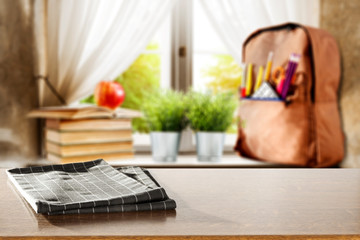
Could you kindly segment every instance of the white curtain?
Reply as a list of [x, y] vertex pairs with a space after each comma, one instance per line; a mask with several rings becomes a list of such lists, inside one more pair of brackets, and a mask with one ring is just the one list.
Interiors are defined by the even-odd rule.
[[[36, 71], [36, 76], [45, 76], [54, 88], [69, 105], [91, 94], [99, 80], [112, 80], [128, 68], [131, 64], [145, 48], [162, 22], [171, 11], [174, 0], [48, 0], [36, 0], [35, 7], [35, 24], [36, 28], [35, 43], [35, 48], [37, 64]], [[41, 106], [50, 105], [60, 105], [59, 100], [46, 84], [40, 79], [39, 95]], [[44, 16], [38, 13], [43, 10]]]
[[311, 26], [318, 27], [319, 23], [319, 0], [200, 0], [210, 21], [228, 49], [230, 53], [240, 65], [242, 61], [242, 43], [249, 34], [259, 28], [287, 22], [296, 22]]

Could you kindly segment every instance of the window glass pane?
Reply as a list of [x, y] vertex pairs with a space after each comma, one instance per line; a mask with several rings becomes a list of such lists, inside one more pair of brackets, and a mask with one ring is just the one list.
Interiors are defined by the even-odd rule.
[[194, 15], [193, 36], [193, 89], [199, 91], [208, 91], [206, 90], [217, 91], [230, 90], [236, 93], [237, 88], [240, 84], [241, 69], [228, 52], [224, 44], [214, 29], [211, 23], [205, 14], [201, 4], [198, 0], [193, 0], [193, 7]]
[[214, 53], [228, 53], [226, 48], [211, 24], [206, 16], [202, 6], [198, 0], [193, 0], [193, 20], [194, 18], [193, 27], [193, 47], [196, 52], [208, 52], [210, 51]]
[[203, 91], [203, 92], [207, 90], [207, 83], [208, 85], [211, 81], [213, 79], [205, 74], [206, 70], [207, 69], [212, 66], [216, 65], [216, 60], [213, 56], [213, 54], [196, 54], [196, 52], [194, 52], [193, 59], [193, 89], [197, 91]]
[[[228, 91], [232, 91], [237, 97], [237, 90], [241, 80], [241, 68], [234, 60], [219, 37], [206, 15], [202, 6], [198, 0], [194, 0], [193, 4], [194, 17], [193, 28], [193, 89], [196, 91], [200, 91], [204, 92], [209, 91], [215, 92]], [[235, 134], [237, 130], [236, 123], [236, 119], [234, 118], [233, 123], [230, 127], [227, 132]]]
[[[170, 16], [161, 25], [151, 41], [149, 43], [143, 53], [138, 56], [138, 57], [126, 71], [122, 73], [114, 80], [120, 83], [123, 87], [125, 91], [125, 100], [121, 107], [139, 110], [143, 102], [146, 101], [146, 96], [152, 93], [161, 87], [170, 87]], [[148, 129], [143, 119], [133, 119], [133, 129], [138, 132], [148, 132]], [[92, 95], [81, 101], [87, 103], [94, 103], [94, 97]]]
[[150, 42], [147, 46], [145, 51], [149, 51], [160, 50], [159, 41], [154, 41], [154, 40]]
[[[126, 95], [124, 102], [121, 107], [133, 109], [140, 110], [143, 102], [146, 101], [146, 96], [157, 90], [160, 86], [160, 60], [161, 58], [159, 54], [141, 54], [129, 68], [115, 80], [120, 83], [123, 87]], [[133, 119], [133, 130], [141, 132], [147, 132], [148, 130], [147, 126], [144, 120], [140, 119]]]

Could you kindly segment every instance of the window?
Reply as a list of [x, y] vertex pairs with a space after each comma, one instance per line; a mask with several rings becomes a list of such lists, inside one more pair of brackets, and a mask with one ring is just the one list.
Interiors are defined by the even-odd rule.
[[[165, 88], [171, 88], [184, 91], [188, 90], [190, 87], [197, 91], [206, 91], [209, 89], [213, 90], [216, 88], [236, 90], [239, 84], [240, 76], [239, 68], [214, 30], [198, 1], [183, 0], [185, 1], [178, 1], [171, 16], [161, 27], [153, 40], [145, 51], [142, 56], [150, 54], [157, 54], [160, 60], [159, 71], [160, 73], [159, 86]], [[150, 139], [148, 134], [140, 133], [134, 133], [134, 144], [137, 151], [150, 151]], [[183, 132], [180, 150], [182, 152], [190, 152], [195, 151], [195, 139], [191, 131], [188, 130]], [[225, 149], [231, 151], [236, 139], [236, 127], [232, 126], [226, 138]]]
[[[155, 91], [159, 88], [170, 88], [171, 83], [170, 78], [171, 61], [170, 58], [170, 17], [165, 20], [163, 24], [159, 29], [144, 51], [134, 62], [129, 68], [116, 79], [124, 88], [126, 93], [126, 97], [123, 105], [122, 106], [126, 108], [136, 109], [140, 109], [142, 102], [146, 101], [146, 94], [151, 94], [151, 92]], [[144, 121], [136, 118], [133, 122], [133, 127], [135, 131], [141, 133], [148, 132], [148, 129]], [[139, 137], [139, 133], [135, 137], [135, 143]], [[140, 137], [142, 140], [144, 137]]]
[[[170, 26], [171, 22], [171, 16], [169, 16], [159, 28], [155, 35], [146, 48], [127, 70], [114, 80], [121, 83], [125, 90], [126, 94], [125, 100], [122, 106], [126, 108], [136, 109], [140, 109], [142, 103], [145, 99], [145, 94], [150, 93], [160, 87], [163, 88], [171, 88], [171, 48], [171, 30]], [[137, 150], [142, 150], [149, 151], [150, 142], [149, 137], [146, 133], [148, 130], [145, 122], [140, 119], [134, 119], [133, 123], [133, 127], [135, 131], [134, 138], [134, 144]], [[94, 103], [94, 98], [91, 96], [81, 102], [87, 102]]]
[[[202, 6], [198, 0], [193, 0], [193, 65], [192, 70], [193, 88], [197, 91], [206, 91], [210, 90], [215, 92], [218, 91], [227, 90], [232, 91], [237, 95], [237, 90], [240, 83], [241, 69], [229, 53], [226, 47], [215, 31], [211, 23], [205, 13]], [[234, 118], [234, 123], [228, 130], [226, 138], [225, 150], [231, 150], [236, 140], [236, 121]], [[193, 144], [195, 144], [193, 139]]]
[[[185, 91], [192, 87], [195, 91], [203, 91], [225, 89], [233, 89], [235, 92], [239, 83], [239, 68], [214, 30], [203, 10], [202, 6], [198, 0], [183, 0], [177, 2], [173, 12], [163, 23], [144, 51], [124, 73], [119, 76], [116, 80], [122, 84], [126, 92], [126, 97], [123, 107], [138, 109], [141, 107], [141, 102], [145, 100], [144, 93], [153, 91], [160, 87], [163, 88], [172, 88], [178, 90]], [[136, 151], [140, 152], [145, 151], [150, 151], [150, 141], [145, 122], [141, 120], [134, 120], [134, 144]], [[183, 133], [181, 142], [180, 151], [185, 152], [190, 152], [195, 151], [195, 139], [190, 129]], [[236, 137], [236, 132], [234, 126], [226, 137], [225, 151], [232, 150]], [[94, 101], [90, 98], [85, 101]]]
[[213, 77], [209, 76], [209, 72], [213, 69], [220, 64], [221, 58], [228, 59], [229, 65], [234, 61], [220, 38], [213, 28], [207, 17], [200, 4], [199, 1], [193, 1], [193, 12], [194, 16], [193, 21], [193, 88], [198, 91], [205, 91], [209, 88], [209, 84], [214, 80]]
[[[154, 37], [145, 50], [128, 70], [122, 75], [126, 75], [129, 70], [133, 68], [133, 71], [138, 73], [139, 79], [147, 82], [148, 84], [144, 85], [140, 84], [138, 80], [134, 78], [128, 79], [129, 81], [124, 80], [119, 82], [123, 84], [132, 83], [136, 96], [143, 96], [144, 91], [148, 92], [154, 90], [159, 87], [164, 88], [171, 88], [171, 15], [166, 19], [165, 19], [162, 25], [157, 32]], [[136, 119], [132, 121], [136, 132], [133, 134], [134, 146], [137, 152], [145, 151], [146, 152], [150, 151], [150, 139], [147, 133], [148, 130], [144, 121]], [[124, 107], [139, 109], [141, 106], [141, 101], [146, 99], [142, 98], [133, 103], [130, 106], [125, 104]], [[137, 61], [141, 63], [136, 65]]]
[[[213, 28], [202, 8], [202, 6], [198, 0], [191, 1], [180, 1], [174, 14], [174, 37], [178, 37], [173, 45], [179, 49], [186, 45], [186, 52], [188, 55], [184, 56], [174, 55], [175, 69], [179, 70], [175, 75], [174, 79], [181, 82], [176, 84], [174, 89], [185, 90], [191, 87], [196, 91], [221, 90], [233, 90], [235, 95], [240, 82], [240, 69], [228, 52], [225, 46]], [[183, 133], [180, 151], [195, 151], [195, 139], [190, 130]], [[225, 150], [231, 151], [236, 140], [236, 126], [232, 126], [226, 137]]]

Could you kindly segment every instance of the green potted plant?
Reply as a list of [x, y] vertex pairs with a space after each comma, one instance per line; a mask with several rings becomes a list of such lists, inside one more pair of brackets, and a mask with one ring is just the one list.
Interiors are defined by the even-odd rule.
[[197, 156], [199, 161], [219, 161], [222, 157], [224, 141], [225, 141], [225, 132], [232, 122], [236, 105], [236, 103], [234, 95], [230, 93], [221, 93], [214, 95], [210, 93], [206, 93], [190, 92], [187, 100], [188, 104], [187, 117], [190, 123], [190, 127], [196, 132], [196, 140]]
[[168, 162], [172, 161], [176, 161], [179, 145], [182, 130], [186, 127], [187, 123], [185, 116], [186, 105], [184, 101], [184, 94], [170, 90], [166, 90], [164, 91], [160, 91], [147, 98], [142, 108], [144, 116], [150, 130], [151, 143], [152, 147], [152, 156], [155, 161], [164, 161]]

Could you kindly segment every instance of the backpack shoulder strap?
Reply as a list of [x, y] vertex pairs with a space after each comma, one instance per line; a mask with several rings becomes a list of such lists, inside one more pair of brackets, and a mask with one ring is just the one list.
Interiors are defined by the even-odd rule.
[[340, 68], [340, 56], [338, 47], [335, 38], [328, 33], [324, 30], [311, 27], [307, 26], [301, 26], [307, 32], [311, 45], [312, 58], [314, 75], [315, 79], [314, 83], [314, 89], [315, 101], [319, 102], [324, 101], [337, 101], [337, 92], [340, 80], [341, 69]]

